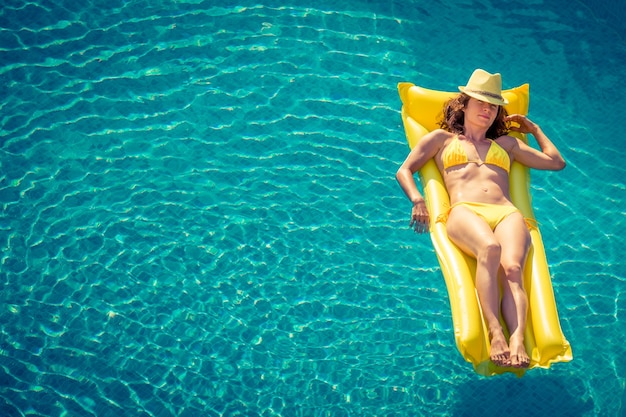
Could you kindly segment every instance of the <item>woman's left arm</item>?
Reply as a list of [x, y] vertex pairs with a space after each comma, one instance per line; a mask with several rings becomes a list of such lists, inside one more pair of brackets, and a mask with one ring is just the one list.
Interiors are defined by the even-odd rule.
[[531, 168], [547, 170], [560, 170], [565, 168], [566, 164], [558, 149], [545, 134], [540, 127], [525, 116], [517, 114], [507, 116], [507, 120], [517, 124], [519, 126], [512, 126], [510, 130], [527, 134], [532, 134], [541, 150], [541, 152], [531, 147], [520, 140], [517, 140], [517, 146], [514, 146], [511, 152], [514, 158], [521, 163]]

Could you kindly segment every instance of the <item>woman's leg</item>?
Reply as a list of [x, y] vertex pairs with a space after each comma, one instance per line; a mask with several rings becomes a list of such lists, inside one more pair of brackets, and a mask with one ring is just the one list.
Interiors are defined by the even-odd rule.
[[526, 328], [528, 300], [523, 284], [523, 269], [530, 245], [530, 235], [521, 213], [517, 212], [506, 217], [496, 228], [494, 233], [501, 246], [502, 290], [502, 313], [510, 334], [509, 342], [511, 365], [515, 367], [529, 367], [530, 359], [524, 347], [524, 333]]
[[493, 362], [500, 366], [510, 366], [510, 351], [503, 332], [499, 319], [500, 300], [498, 282], [498, 271], [500, 266], [501, 248], [499, 242], [488, 224], [471, 210], [461, 205], [453, 208], [450, 213], [447, 222], [447, 230], [449, 238], [463, 251], [477, 259], [477, 266], [475, 283], [483, 315], [487, 323], [491, 344], [490, 357]]

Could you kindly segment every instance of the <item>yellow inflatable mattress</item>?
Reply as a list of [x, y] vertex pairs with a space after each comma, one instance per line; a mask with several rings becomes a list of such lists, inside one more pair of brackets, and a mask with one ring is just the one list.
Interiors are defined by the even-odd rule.
[[[476, 261], [462, 252], [448, 239], [444, 223], [435, 223], [436, 218], [450, 207], [448, 195], [435, 162], [431, 160], [420, 170], [419, 175], [430, 216], [430, 234], [447, 287], [451, 308], [456, 344], [465, 360], [472, 363], [477, 374], [488, 376], [509, 372], [522, 376], [526, 369], [498, 367], [489, 360], [489, 339], [481, 312], [474, 283]], [[573, 358], [571, 348], [561, 329], [543, 243], [538, 227], [531, 230], [532, 244], [524, 270], [524, 284], [528, 294], [529, 314], [525, 338], [526, 348], [531, 360], [529, 369], [537, 367], [548, 368], [552, 363], [569, 361]], [[408, 143], [411, 150], [426, 133], [437, 128], [437, 122], [441, 117], [444, 102], [459, 93], [430, 90], [408, 83], [399, 83], [398, 88], [402, 104], [402, 118]], [[531, 205], [529, 169], [521, 164], [514, 162], [510, 172], [511, 195], [513, 202], [526, 218], [535, 219]], [[527, 114], [529, 102], [529, 85], [525, 84], [516, 88], [503, 91], [503, 96], [510, 102], [506, 107], [509, 114]], [[518, 138], [527, 141], [526, 136], [512, 132]]]

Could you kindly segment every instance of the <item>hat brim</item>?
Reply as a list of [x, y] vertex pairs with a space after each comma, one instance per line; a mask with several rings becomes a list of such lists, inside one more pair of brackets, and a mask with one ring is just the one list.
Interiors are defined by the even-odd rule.
[[459, 90], [463, 93], [469, 96], [482, 101], [497, 105], [502, 106], [509, 104], [508, 100], [502, 97], [498, 98], [486, 95], [471, 91], [467, 91], [464, 86], [458, 86]]

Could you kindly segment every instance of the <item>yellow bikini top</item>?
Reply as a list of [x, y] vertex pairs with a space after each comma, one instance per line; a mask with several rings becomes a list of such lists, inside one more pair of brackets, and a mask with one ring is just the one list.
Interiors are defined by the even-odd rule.
[[455, 166], [470, 163], [475, 163], [479, 165], [485, 164], [494, 165], [507, 171], [507, 174], [510, 170], [510, 159], [508, 154], [499, 144], [492, 140], [487, 154], [484, 161], [478, 159], [474, 160], [469, 160], [466, 152], [457, 135], [451, 143], [447, 146], [442, 155], [443, 165], [444, 169]]

